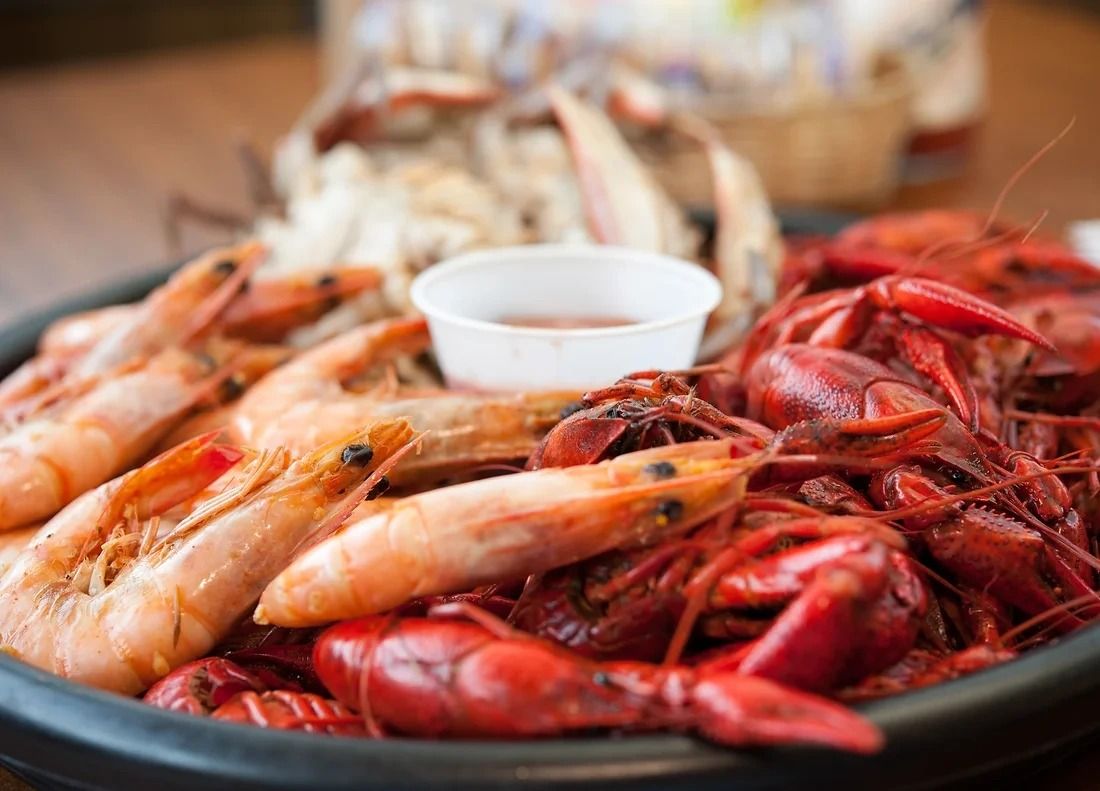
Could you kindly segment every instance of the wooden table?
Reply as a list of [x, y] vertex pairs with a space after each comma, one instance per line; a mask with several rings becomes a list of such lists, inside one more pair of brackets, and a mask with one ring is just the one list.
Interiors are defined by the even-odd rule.
[[[179, 191], [238, 212], [247, 209], [245, 180], [235, 155], [235, 140], [248, 137], [267, 150], [316, 91], [318, 71], [314, 44], [304, 40], [264, 41], [0, 76], [0, 322], [171, 258], [162, 224], [169, 194]], [[1069, 220], [1099, 215], [1100, 115], [1096, 83], [1100, 68], [1100, 17], [1044, 4], [996, 1], [990, 25], [991, 105], [977, 151], [964, 174], [950, 182], [906, 189], [897, 197], [896, 207], [944, 206], [989, 209], [1011, 173], [1076, 116], [1076, 128], [1010, 194], [1004, 207], [1009, 216], [1024, 220], [1049, 210], [1046, 228], [1057, 231]], [[1091, 755], [1046, 772], [1043, 780], [1068, 789], [1094, 788], [1100, 760]], [[194, 232], [185, 238], [192, 249], [217, 241], [217, 234]], [[23, 787], [0, 774], [0, 791]]]
[[1100, 217], [1100, 144], [1100, 104], [1095, 101], [1097, 75], [1100, 71], [1100, 15], [1036, 0], [1024, 3], [1007, 0], [992, 0], [989, 24], [990, 90], [989, 108], [973, 157], [963, 174], [948, 182], [903, 189], [895, 201], [895, 208], [964, 207], [988, 211], [1013, 173], [1075, 118], [1073, 129], [1021, 179], [1004, 201], [1004, 215], [1020, 221], [1035, 219], [1042, 211], [1050, 211], [1042, 227], [1045, 232], [1060, 233], [1068, 221]]
[[[92, 286], [171, 259], [163, 224], [170, 194], [178, 191], [230, 210], [244, 211], [248, 204], [244, 175], [237, 157], [237, 142], [248, 138], [267, 148], [290, 127], [317, 87], [316, 51], [309, 40], [285, 40], [256, 42], [0, 76], [0, 288], [0, 321]], [[191, 250], [216, 241], [215, 234], [192, 232], [184, 239]]]

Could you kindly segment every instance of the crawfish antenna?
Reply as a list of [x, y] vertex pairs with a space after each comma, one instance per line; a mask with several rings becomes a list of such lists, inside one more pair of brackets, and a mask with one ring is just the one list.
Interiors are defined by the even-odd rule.
[[994, 203], [989, 216], [982, 231], [983, 235], [992, 227], [1008, 195], [1022, 177], [1056, 146], [1071, 130], [1077, 121], [1074, 115], [1059, 133], [1036, 152], [1020, 167], [1013, 173], [1003, 187]]
[[[1012, 174], [998, 193], [985, 223], [973, 239], [942, 240], [927, 247], [917, 258], [913, 265], [925, 262], [938, 253], [955, 244], [969, 245], [982, 240], [994, 225], [1007, 197], [1022, 177], [1027, 173], [1067, 135], [1076, 123], [1076, 119], [1074, 115], [1063, 129], [1031, 156]], [[1024, 239], [1029, 238], [1046, 215], [1045, 211], [1026, 233]]]

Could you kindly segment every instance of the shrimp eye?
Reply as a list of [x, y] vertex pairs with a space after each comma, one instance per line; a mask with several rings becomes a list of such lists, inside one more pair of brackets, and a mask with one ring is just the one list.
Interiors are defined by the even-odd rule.
[[318, 278], [316, 284], [318, 288], [326, 288], [334, 286], [337, 282], [337, 276], [331, 273], [327, 273]]
[[659, 480], [671, 478], [676, 475], [676, 467], [671, 462], [665, 461], [659, 461], [645, 466], [642, 472]]
[[215, 264], [213, 268], [213, 272], [222, 276], [227, 276], [236, 271], [237, 265], [233, 260], [228, 259], [224, 259]]
[[659, 525], [663, 526], [678, 519], [682, 516], [684, 509], [682, 503], [676, 500], [668, 500], [659, 504], [656, 509], [656, 518]]
[[373, 500], [385, 494], [390, 489], [390, 483], [387, 477], [383, 476], [367, 494], [364, 499], [367, 501]]
[[373, 458], [373, 450], [369, 445], [358, 443], [347, 445], [343, 450], [341, 456], [342, 462], [346, 465], [352, 465], [363, 467], [367, 465]]
[[225, 400], [233, 400], [240, 396], [246, 390], [245, 382], [242, 377], [237, 374], [226, 379], [223, 385], [223, 396]]

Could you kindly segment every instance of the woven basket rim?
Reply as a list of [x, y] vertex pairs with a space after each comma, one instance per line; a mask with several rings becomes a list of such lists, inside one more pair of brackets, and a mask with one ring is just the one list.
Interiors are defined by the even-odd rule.
[[[705, 98], [684, 104], [679, 109], [689, 112], [694, 112], [713, 122], [754, 118], [769, 120], [788, 118], [799, 115], [842, 114], [880, 108], [901, 103], [909, 103], [915, 94], [915, 90], [912, 79], [902, 70], [897, 70], [868, 81], [864, 89], [857, 92], [831, 95], [812, 95], [791, 103], [766, 106], [737, 107], [737, 102], [728, 98], [731, 94], [710, 94]], [[727, 102], [722, 108], [715, 107], [725, 98]]]

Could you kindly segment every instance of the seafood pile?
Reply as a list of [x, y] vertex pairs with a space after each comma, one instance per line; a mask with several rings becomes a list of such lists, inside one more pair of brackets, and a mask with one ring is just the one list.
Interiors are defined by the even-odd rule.
[[[331, 278], [353, 277], [315, 319], [296, 328], [287, 341], [303, 348], [367, 320], [411, 314], [408, 286], [418, 272], [445, 258], [476, 249], [528, 243], [583, 242], [622, 245], [694, 260], [714, 271], [724, 285], [725, 299], [708, 324], [707, 353], [716, 354], [747, 330], [746, 319], [771, 303], [782, 252], [777, 223], [754, 167], [723, 144], [712, 127], [699, 118], [670, 111], [655, 87], [625, 70], [598, 97], [567, 88], [564, 79], [520, 97], [505, 95], [493, 83], [462, 73], [397, 66], [324, 94], [277, 148], [270, 174], [254, 175], [255, 216], [229, 219], [191, 199], [178, 204], [183, 216], [227, 222], [244, 238], [263, 242], [270, 254], [255, 275], [259, 282], [324, 271]], [[617, 123], [686, 139], [705, 150], [711, 166], [716, 211], [713, 241], [706, 238], [642, 163]], [[375, 272], [374, 283], [363, 282], [364, 270]]]
[[466, 393], [441, 389], [421, 362], [431, 342], [421, 318], [388, 318], [362, 323], [304, 349], [286, 340], [333, 298], [325, 277], [254, 277], [266, 250], [252, 242], [202, 255], [139, 304], [65, 318], [43, 334], [39, 354], [1, 383], [0, 646], [10, 655], [64, 677], [194, 715], [266, 727], [359, 737], [529, 737], [591, 732], [684, 731], [730, 746], [812, 743], [866, 753], [882, 746], [880, 731], [847, 705], [926, 686], [987, 668], [1081, 628], [1098, 616], [1097, 468], [1100, 272], [1056, 243], [965, 213], [924, 212], [868, 218], [834, 237], [792, 240], [782, 270], [780, 298], [719, 361], [685, 372], [640, 371], [592, 392]]

